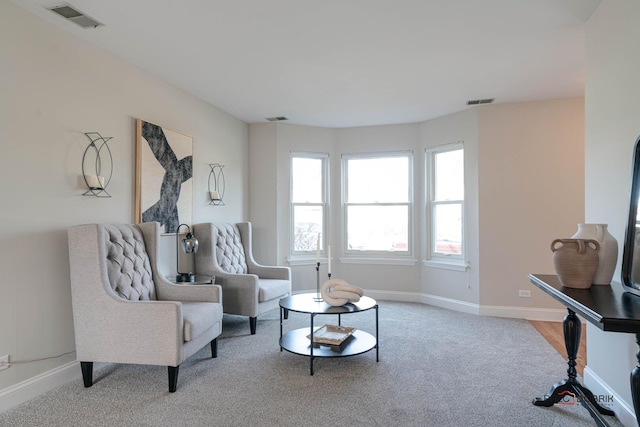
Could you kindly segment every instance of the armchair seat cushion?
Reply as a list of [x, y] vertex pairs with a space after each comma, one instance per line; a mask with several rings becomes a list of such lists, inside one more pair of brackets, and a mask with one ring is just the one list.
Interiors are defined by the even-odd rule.
[[184, 341], [188, 342], [198, 337], [207, 330], [211, 328], [213, 319], [222, 319], [222, 309], [221, 304], [216, 303], [198, 302], [182, 302], [182, 308], [184, 323]]
[[291, 283], [289, 280], [267, 279], [259, 279], [258, 284], [259, 289], [258, 298], [259, 302], [269, 301], [274, 299], [288, 295], [291, 289]]
[[269, 266], [257, 263], [252, 254], [252, 230], [250, 221], [237, 223], [203, 223], [194, 225], [193, 229], [199, 240], [199, 249], [195, 256], [195, 268], [201, 275], [216, 276], [216, 282], [222, 287], [224, 298], [223, 311], [229, 314], [249, 316], [251, 334], [255, 334], [257, 316], [278, 308], [278, 299], [287, 296], [291, 291], [291, 272], [289, 267], [273, 265]]

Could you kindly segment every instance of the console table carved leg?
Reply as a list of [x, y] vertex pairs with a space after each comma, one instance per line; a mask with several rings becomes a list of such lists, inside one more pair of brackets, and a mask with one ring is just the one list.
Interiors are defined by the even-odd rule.
[[563, 330], [568, 360], [568, 378], [553, 385], [549, 393], [542, 397], [533, 399], [533, 405], [539, 406], [550, 407], [559, 402], [569, 393], [580, 401], [588, 409], [598, 426], [608, 426], [606, 422], [599, 414], [614, 416], [614, 412], [600, 405], [596, 400], [592, 392], [577, 381], [576, 358], [579, 346], [582, 326], [580, 321], [573, 310], [568, 309], [568, 315], [564, 317], [563, 326]]

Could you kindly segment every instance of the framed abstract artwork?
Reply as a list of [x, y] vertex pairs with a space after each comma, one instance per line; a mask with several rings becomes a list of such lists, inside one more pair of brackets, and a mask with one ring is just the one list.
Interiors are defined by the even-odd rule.
[[193, 179], [192, 138], [187, 136], [137, 118], [136, 123], [136, 182], [134, 219], [137, 223], [155, 221], [159, 222], [164, 233], [175, 233], [180, 224], [192, 225], [192, 200], [193, 196], [192, 185]]

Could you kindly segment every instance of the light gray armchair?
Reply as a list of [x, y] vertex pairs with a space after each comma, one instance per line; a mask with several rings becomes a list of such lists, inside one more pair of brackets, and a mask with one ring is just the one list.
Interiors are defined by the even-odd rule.
[[93, 362], [163, 365], [168, 367], [169, 392], [176, 391], [179, 365], [205, 345], [210, 344], [213, 357], [217, 357], [217, 339], [222, 329], [222, 294], [218, 285], [177, 285], [168, 281], [160, 274], [156, 264], [159, 253], [160, 228], [158, 223], [107, 225], [95, 224], [75, 226], [68, 230], [71, 288], [77, 358], [80, 362], [85, 388], [92, 385]]
[[215, 276], [215, 283], [221, 285], [224, 293], [224, 303], [223, 308], [225, 313], [249, 316], [251, 334], [256, 334], [257, 316], [279, 307], [279, 300], [291, 293], [291, 275], [289, 267], [264, 266], [257, 263], [252, 254], [252, 231], [250, 222], [224, 223], [219, 224], [205, 223], [194, 225], [193, 231], [200, 243], [199, 249], [195, 256], [195, 269], [198, 274]]

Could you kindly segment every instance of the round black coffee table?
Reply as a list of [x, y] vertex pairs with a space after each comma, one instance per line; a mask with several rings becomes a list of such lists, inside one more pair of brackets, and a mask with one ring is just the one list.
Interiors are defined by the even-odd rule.
[[[310, 358], [310, 374], [313, 375], [313, 361], [315, 357], [346, 357], [361, 354], [376, 348], [376, 362], [379, 361], [378, 326], [378, 305], [374, 299], [366, 296], [361, 297], [359, 301], [354, 303], [348, 303], [342, 306], [332, 306], [323, 301], [316, 301], [316, 292], [289, 296], [280, 300], [280, 348], [295, 354], [306, 356]], [[313, 341], [314, 319], [317, 315], [338, 315], [338, 325], [341, 325], [341, 315], [364, 312], [373, 309], [375, 309], [375, 336], [365, 331], [357, 330], [337, 349], [331, 346], [319, 345]], [[283, 334], [283, 326], [284, 316], [286, 311], [305, 313], [310, 315], [310, 327], [293, 330]]]

